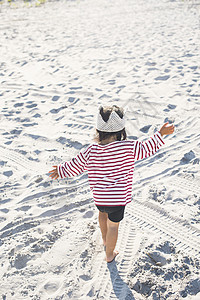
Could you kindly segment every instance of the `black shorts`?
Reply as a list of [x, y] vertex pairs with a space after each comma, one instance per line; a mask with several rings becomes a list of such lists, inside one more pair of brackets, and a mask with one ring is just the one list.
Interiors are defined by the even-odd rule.
[[96, 207], [97, 207], [99, 211], [104, 212], [106, 212], [108, 215], [108, 219], [113, 222], [119, 222], [123, 219], [124, 215], [125, 206], [100, 206], [96, 205]]

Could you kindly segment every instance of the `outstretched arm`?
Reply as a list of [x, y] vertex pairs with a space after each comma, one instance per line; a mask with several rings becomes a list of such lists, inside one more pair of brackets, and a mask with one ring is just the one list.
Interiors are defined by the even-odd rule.
[[172, 134], [174, 131], [174, 126], [173, 124], [169, 126], [167, 121], [161, 128], [159, 132], [158, 130], [154, 135], [154, 136], [148, 139], [147, 141], [143, 142], [136, 141], [135, 146], [134, 152], [135, 160], [138, 160], [149, 157], [150, 156], [155, 154], [160, 148], [163, 144], [165, 144], [163, 139], [162, 136], [165, 135]]
[[86, 147], [88, 148], [82, 150], [79, 154], [70, 161], [69, 162], [65, 162], [57, 166], [53, 166], [54, 169], [49, 172], [50, 174], [49, 176], [53, 179], [58, 179], [60, 176], [60, 178], [71, 177], [78, 175], [79, 175], [85, 171], [87, 167], [87, 163], [89, 159], [89, 157], [91, 146]]

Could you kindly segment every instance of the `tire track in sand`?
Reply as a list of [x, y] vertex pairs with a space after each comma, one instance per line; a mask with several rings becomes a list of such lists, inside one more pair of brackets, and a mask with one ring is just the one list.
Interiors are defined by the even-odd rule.
[[3, 158], [7, 160], [7, 161], [11, 161], [16, 166], [20, 166], [29, 170], [30, 171], [35, 171], [33, 172], [39, 171], [40, 174], [41, 172], [41, 170], [46, 170], [44, 169], [42, 164], [37, 162], [38, 161], [32, 161], [28, 159], [23, 155], [19, 153], [15, 150], [12, 150], [8, 148], [1, 145], [0, 148], [0, 152], [1, 158]]
[[177, 249], [182, 251], [187, 252], [191, 255], [192, 253], [196, 256], [200, 257], [200, 230], [192, 226], [185, 222], [185, 223], [178, 219], [168, 215], [165, 211], [161, 209], [157, 206], [150, 203], [142, 203], [134, 199], [134, 203], [128, 205], [126, 211], [127, 217], [129, 220], [134, 222], [141, 227], [142, 225], [142, 229], [147, 231], [151, 231], [162, 236], [162, 238], [166, 238], [166, 240], [170, 240], [174, 245]]
[[[31, 171], [35, 173], [35, 171], [38, 176], [41, 175], [47, 175], [47, 165], [43, 163], [35, 161], [32, 161], [28, 159], [23, 155], [19, 153], [15, 150], [12, 150], [6, 147], [0, 145], [0, 155], [2, 159], [6, 159], [7, 161], [11, 161], [16, 167], [19, 166], [31, 172]], [[77, 176], [77, 178], [73, 180], [71, 177], [70, 180], [73, 183], [67, 184], [62, 188], [59, 189], [64, 189], [68, 188], [70, 189], [82, 187], [86, 186], [88, 184], [88, 180], [80, 179], [86, 175], [81, 175], [83, 176]], [[77, 182], [78, 180], [78, 183], [74, 183]]]
[[120, 225], [118, 242], [116, 247], [120, 252], [115, 261], [109, 264], [104, 261], [105, 254], [101, 254], [96, 257], [94, 266], [99, 266], [94, 271], [94, 277], [95, 277], [93, 286], [96, 299], [123, 299], [129, 294], [133, 297], [130, 299], [135, 299], [131, 291], [126, 283], [126, 279], [129, 273], [129, 270], [132, 264], [131, 263], [136, 255], [140, 247], [141, 241], [141, 237], [134, 228], [134, 224], [124, 220]]
[[185, 190], [185, 189], [191, 192], [200, 196], [200, 178], [197, 178], [192, 175], [194, 174], [181, 174], [177, 176], [173, 178], [174, 179], [170, 181], [170, 185], [171, 184], [181, 189]]
[[[177, 250], [188, 252], [191, 256], [192, 254], [196, 257], [200, 257], [200, 231], [194, 227], [176, 218], [169, 216], [167, 212], [157, 206], [150, 203], [141, 203], [135, 199], [134, 203], [128, 205], [126, 211], [127, 218], [128, 220], [121, 223], [118, 243], [117, 245], [120, 251], [119, 255], [116, 259], [116, 263], [108, 265], [103, 260], [103, 254], [97, 257], [98, 261], [94, 264], [99, 266], [99, 268], [95, 270], [96, 284], [94, 284], [95, 296], [99, 299], [124, 299], [128, 294], [134, 299], [132, 293], [125, 282], [133, 261], [134, 261], [141, 244], [141, 234], [135, 229], [135, 225], [137, 225], [148, 232], [151, 231], [162, 236], [162, 238], [172, 242]], [[102, 276], [99, 278], [99, 273]]]

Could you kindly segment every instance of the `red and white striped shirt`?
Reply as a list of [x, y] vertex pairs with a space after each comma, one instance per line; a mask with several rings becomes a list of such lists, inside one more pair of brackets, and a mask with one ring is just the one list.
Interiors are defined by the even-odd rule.
[[134, 167], [134, 162], [140, 159], [146, 158], [156, 153], [164, 143], [164, 142], [159, 131], [157, 131], [152, 138], [151, 136], [147, 141], [143, 142], [132, 140], [115, 141], [105, 145], [100, 145], [96, 143], [91, 144], [86, 148], [81, 150], [79, 154], [69, 162], [66, 162], [58, 166], [58, 173], [60, 178], [71, 177], [78, 175], [86, 171], [88, 172], [89, 185], [93, 193], [93, 197], [96, 205], [109, 206], [115, 206], [122, 205], [124, 206], [131, 201], [132, 193], [132, 183]]

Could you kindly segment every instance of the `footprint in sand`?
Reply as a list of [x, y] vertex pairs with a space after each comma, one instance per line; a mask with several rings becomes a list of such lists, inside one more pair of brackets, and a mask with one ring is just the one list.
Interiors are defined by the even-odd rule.
[[70, 92], [66, 92], [66, 94], [75, 94], [75, 91], [68, 91]]
[[47, 282], [44, 286], [44, 288], [48, 294], [51, 294], [56, 292], [59, 288], [59, 282]]
[[81, 275], [78, 277], [85, 281], [87, 281], [91, 280], [91, 277], [87, 275]]
[[43, 151], [37, 150], [33, 151], [38, 155]]
[[[180, 295], [184, 298], [186, 299], [189, 293], [190, 296], [191, 295], [195, 295], [197, 296], [193, 299], [195, 300], [199, 299], [198, 293], [200, 292], [200, 279], [193, 279], [195, 280], [191, 280], [186, 286], [184, 290], [180, 291]], [[188, 274], [190, 274], [190, 271], [188, 270]], [[190, 298], [188, 299], [192, 299], [194, 298]], [[190, 268], [187, 268], [187, 270], [188, 269]], [[185, 266], [187, 267], [187, 265]], [[184, 274], [183, 275], [184, 277]]]
[[115, 80], [109, 80], [107, 81], [110, 85], [114, 85], [115, 84]]
[[75, 101], [75, 97], [70, 97], [69, 96], [68, 101], [72, 103], [73, 102]]
[[26, 105], [26, 108], [32, 108], [37, 107], [37, 104], [35, 103], [30, 104]]
[[14, 106], [15, 108], [20, 107], [21, 107], [25, 104], [23, 103], [15, 103]]
[[83, 218], [92, 218], [94, 214], [94, 212], [92, 211], [87, 211], [83, 216]]
[[11, 130], [10, 133], [11, 134], [18, 135], [23, 131], [21, 130], [13, 129], [15, 130]]
[[26, 267], [27, 263], [30, 259], [30, 255], [21, 254], [17, 254], [17, 255], [13, 261], [11, 261], [11, 266], [16, 268], [17, 269], [22, 269]]
[[63, 119], [65, 116], [60, 116], [60, 117], [55, 119], [55, 121], [59, 121]]
[[38, 113], [37, 113], [32, 117], [36, 118], [40, 118], [42, 116]]
[[82, 89], [82, 86], [78, 86], [80, 87], [70, 87], [70, 90], [75, 90]]
[[[2, 222], [6, 221], [6, 218], [2, 217], [0, 217], [0, 222]], [[0, 246], [4, 243], [0, 241]]]
[[56, 114], [60, 112], [62, 110], [67, 108], [67, 106], [64, 106], [57, 109], [53, 109], [49, 111], [53, 114]]
[[169, 79], [171, 77], [169, 75], [165, 75], [163, 76], [159, 76], [155, 78], [155, 80], [160, 81], [164, 81]]
[[145, 126], [141, 128], [140, 127], [140, 131], [144, 132], [142, 133], [147, 133], [148, 132], [150, 127], [151, 127], [151, 125], [147, 125]]
[[155, 66], [156, 64], [157, 63], [153, 62], [148, 61], [144, 64], [150, 66]]
[[44, 290], [47, 294], [52, 295], [50, 294], [55, 294], [60, 288], [63, 282], [63, 278], [59, 277], [60, 276], [57, 276], [53, 277], [46, 281], [47, 282], [43, 285], [42, 290]]
[[170, 104], [166, 107], [168, 108], [166, 108], [162, 111], [169, 112], [171, 110], [176, 108], [176, 105]]
[[189, 68], [193, 70], [197, 70], [198, 66], [193, 66], [189, 67]]
[[22, 125], [25, 127], [31, 127], [39, 124], [37, 123], [33, 123], [27, 124], [27, 123]]
[[100, 96], [99, 99], [105, 99], [103, 98], [109, 99], [107, 98], [112, 98], [112, 97], [106, 94], [104, 94]]
[[194, 159], [195, 160], [191, 163], [196, 164], [200, 164], [200, 159], [198, 158]]
[[195, 158], [195, 154], [192, 150], [184, 154], [183, 158], [181, 159], [181, 163], [185, 163], [184, 164], [188, 163], [193, 159]]
[[70, 103], [76, 104], [80, 99], [78, 98], [73, 97], [69, 97], [68, 100]]
[[12, 170], [8, 170], [8, 171], [3, 172], [3, 175], [7, 177], [11, 177], [13, 174]]
[[158, 70], [158, 68], [152, 67], [151, 68], [147, 68], [148, 71], [153, 71]]
[[56, 141], [64, 145], [65, 144], [67, 144], [67, 139], [64, 137], [58, 137], [60, 138], [56, 139]]
[[7, 145], [10, 145], [13, 141], [8, 141], [3, 144]]
[[61, 97], [59, 96], [53, 96], [52, 99], [52, 101], [59, 101], [57, 100]]
[[169, 109], [175, 109], [176, 107], [176, 105], [170, 104], [168, 106]]

